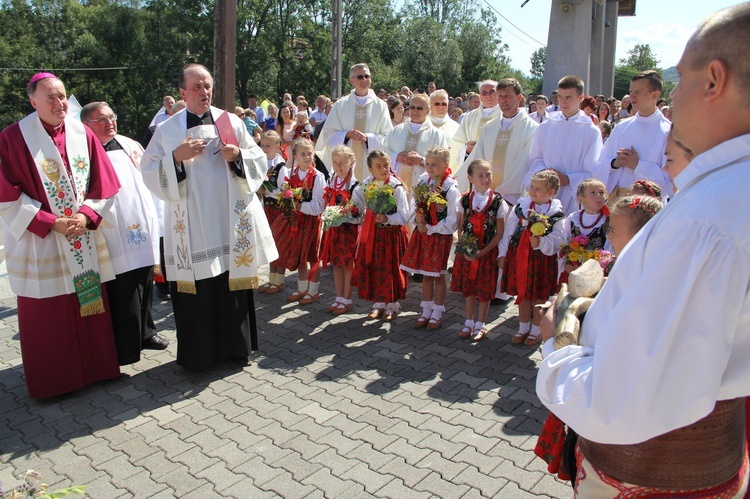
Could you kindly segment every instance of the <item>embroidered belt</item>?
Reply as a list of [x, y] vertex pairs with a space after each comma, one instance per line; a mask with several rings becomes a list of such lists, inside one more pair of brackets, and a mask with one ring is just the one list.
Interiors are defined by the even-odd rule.
[[397, 227], [397, 225], [393, 225], [388, 223], [376, 223], [376, 227], [379, 228], [386, 228]]
[[277, 199], [269, 197], [263, 197], [263, 202], [264, 206], [268, 206], [279, 207], [279, 203]]
[[733, 478], [740, 471], [746, 441], [744, 437], [745, 421], [744, 398], [717, 402], [713, 411], [706, 417], [688, 426], [674, 430], [641, 443], [629, 445], [603, 444], [590, 441], [579, 436], [578, 444], [583, 454], [593, 467], [612, 477], [625, 483], [662, 489], [681, 490], [703, 489], [718, 486]]

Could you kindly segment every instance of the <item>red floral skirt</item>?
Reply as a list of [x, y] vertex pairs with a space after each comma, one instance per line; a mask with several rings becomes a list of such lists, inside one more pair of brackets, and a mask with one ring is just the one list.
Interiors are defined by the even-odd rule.
[[357, 241], [359, 230], [359, 225], [353, 224], [343, 224], [337, 227], [333, 227], [325, 231], [322, 237], [321, 252], [321, 256], [325, 265], [331, 264], [335, 266], [345, 266], [354, 260], [356, 253]]
[[302, 262], [313, 264], [319, 261], [319, 253], [321, 226], [320, 216], [312, 216], [296, 212], [292, 217], [278, 216], [271, 227], [279, 255], [279, 259], [274, 263], [280, 267], [291, 270], [297, 270]]
[[563, 446], [566, 436], [565, 424], [551, 412], [550, 412], [544, 423], [535, 447], [534, 453], [548, 464], [548, 470], [550, 473], [557, 474], [560, 479], [565, 480], [570, 480], [570, 477], [566, 471], [561, 468], [563, 451]]
[[498, 252], [496, 246], [487, 254], [482, 257], [476, 262], [477, 266], [476, 276], [472, 280], [472, 262], [468, 261], [462, 254], [456, 255], [452, 276], [450, 290], [456, 292], [461, 292], [463, 297], [476, 297], [479, 302], [489, 302], [495, 297], [499, 270], [497, 264]]
[[446, 273], [448, 259], [450, 255], [452, 240], [452, 235], [437, 234], [429, 235], [416, 229], [413, 232], [406, 251], [403, 257], [401, 268], [406, 271], [416, 274], [422, 274], [426, 276], [437, 277]]
[[405, 273], [400, 269], [400, 264], [407, 247], [408, 234], [405, 226], [392, 226], [390, 227], [377, 227], [374, 232], [372, 260], [369, 265], [365, 263], [366, 253], [362, 247], [358, 248], [351, 284], [358, 288], [358, 295], [367, 301], [391, 303], [405, 298], [406, 294], [407, 280]]
[[281, 210], [277, 206], [266, 204], [264, 204], [263, 209], [270, 227], [276, 219], [281, 215]]
[[[545, 301], [556, 292], [557, 284], [558, 261], [555, 255], [551, 256], [544, 255], [541, 251], [531, 249], [528, 265], [528, 275], [526, 283], [526, 292], [525, 296], [533, 301]], [[518, 278], [516, 260], [517, 246], [509, 246], [501, 280], [501, 291], [511, 295], [520, 295], [516, 285]]]

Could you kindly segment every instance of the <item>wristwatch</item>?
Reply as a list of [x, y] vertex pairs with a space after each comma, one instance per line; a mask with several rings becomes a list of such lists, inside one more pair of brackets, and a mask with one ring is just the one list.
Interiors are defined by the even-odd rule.
[[613, 158], [610, 164], [611, 168], [614, 169], [619, 169], [620, 167], [615, 165], [616, 159], [617, 158]]

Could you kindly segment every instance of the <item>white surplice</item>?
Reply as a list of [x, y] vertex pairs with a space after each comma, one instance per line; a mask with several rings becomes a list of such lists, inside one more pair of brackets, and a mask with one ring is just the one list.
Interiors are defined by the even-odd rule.
[[448, 143], [443, 133], [433, 126], [430, 120], [426, 119], [421, 125], [409, 122], [403, 123], [394, 128], [385, 138], [383, 142], [384, 151], [389, 154], [393, 171], [404, 181], [407, 187], [416, 186], [420, 176], [425, 170], [423, 166], [418, 165], [413, 167], [399, 163], [396, 159], [399, 153], [407, 150], [407, 142], [410, 133], [418, 135], [416, 144], [410, 144], [408, 150], [415, 150], [419, 155], [424, 157], [428, 149], [436, 146], [447, 147]]
[[570, 118], [566, 118], [563, 113], [555, 114], [539, 126], [533, 142], [529, 160], [529, 169], [524, 180], [524, 185], [528, 188], [532, 174], [547, 169], [555, 169], [569, 177], [569, 185], [561, 186], [555, 197], [561, 201], [564, 213], [567, 215], [579, 209], [576, 191], [578, 185], [583, 179], [596, 178], [606, 183], [609, 172], [609, 164], [606, 169], [599, 169], [597, 165], [602, 147], [601, 133], [598, 128], [582, 110]]
[[116, 275], [136, 269], [153, 265], [159, 262], [159, 221], [152, 194], [145, 185], [139, 168], [143, 150], [139, 143], [121, 135], [116, 135], [114, 139], [123, 149], [106, 152], [118, 177], [121, 187], [115, 197], [111, 212], [107, 219], [113, 226], [102, 226], [101, 230], [107, 243], [113, 267]]
[[487, 109], [480, 107], [467, 113], [462, 115], [462, 120], [450, 143], [451, 155], [451, 161], [450, 166], [455, 175], [463, 163], [466, 156], [466, 146], [468, 142], [477, 141], [480, 135], [482, 123], [502, 115], [498, 105]]
[[[646, 118], [637, 113], [634, 117], [623, 120], [617, 124], [603, 147], [599, 160], [598, 170], [610, 172], [606, 183], [607, 191], [611, 192], [616, 188], [630, 188], [635, 181], [641, 179], [651, 180], [660, 186], [665, 196], [673, 194], [672, 182], [668, 174], [662, 168], [665, 162], [664, 152], [667, 138], [671, 128], [671, 122], [658, 110]], [[632, 148], [637, 152], [639, 159], [637, 166], [634, 170], [624, 166], [616, 169], [611, 168], [611, 161], [616, 158], [618, 150]]]
[[[353, 147], [345, 135], [354, 128], [356, 108], [358, 104], [357, 97], [353, 89], [350, 94], [336, 101], [329, 114], [322, 129], [315, 148], [318, 155], [331, 173], [332, 170], [332, 151], [334, 147], [344, 144]], [[384, 138], [393, 128], [386, 102], [378, 98], [373, 91], [369, 90], [363, 105], [367, 106], [366, 127], [365, 133], [367, 137], [365, 156], [374, 150], [381, 149]], [[355, 165], [355, 177], [364, 178], [369, 175], [367, 164], [362, 165]]]
[[459, 127], [459, 123], [450, 118], [450, 116], [446, 114], [443, 118], [438, 118], [429, 113], [428, 118], [436, 128], [437, 128], [445, 135], [447, 143], [450, 145]]
[[507, 146], [502, 184], [493, 189], [505, 198], [511, 206], [516, 204], [524, 190], [524, 177], [529, 167], [529, 157], [534, 136], [539, 125], [532, 120], [528, 114], [521, 110], [510, 121], [502, 116], [492, 120], [485, 125], [473, 150], [456, 175], [460, 192], [468, 191], [469, 183], [467, 169], [469, 164], [476, 159], [486, 160], [492, 162], [497, 142], [498, 134], [501, 130], [512, 130]]
[[[580, 344], [554, 351], [552, 339], [543, 344], [544, 359], [537, 375], [536, 390], [541, 401], [580, 435], [595, 442], [615, 444], [635, 444], [698, 421], [712, 411], [716, 401], [750, 396], [750, 201], [746, 193], [750, 168], [750, 133], [725, 142], [697, 156], [675, 179], [679, 192], [626, 246], [583, 321]], [[731, 200], [731, 207], [721, 200]]]
[[[146, 149], [141, 165], [144, 182], [149, 189], [166, 202], [164, 245], [167, 275], [177, 275], [174, 250], [176, 238], [180, 237], [177, 226], [181, 216], [178, 209], [189, 213], [189, 255], [195, 280], [217, 277], [230, 269], [230, 246], [229, 181], [236, 184], [230, 187], [243, 191], [244, 202], [249, 206], [250, 243], [254, 248], [254, 262], [259, 266], [275, 260], [278, 256], [271, 232], [260, 202], [255, 193], [266, 179], [267, 159], [264, 153], [249, 135], [244, 123], [232, 113], [228, 114], [239, 145], [244, 179], [229, 171], [228, 164], [216, 150], [216, 127], [204, 125], [191, 128], [193, 137], [214, 135], [211, 143], [199, 156], [184, 162], [186, 177], [182, 182], [178, 180], [172, 153], [188, 135], [186, 110], [182, 110], [156, 128], [154, 136]], [[211, 114], [215, 122], [224, 111], [211, 106]]]

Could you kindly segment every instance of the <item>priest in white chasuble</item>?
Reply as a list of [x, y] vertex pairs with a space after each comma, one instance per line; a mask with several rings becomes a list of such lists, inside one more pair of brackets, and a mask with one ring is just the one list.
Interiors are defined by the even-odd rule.
[[412, 186], [417, 184], [419, 176], [424, 173], [425, 155], [429, 148], [437, 146], [447, 147], [447, 141], [441, 131], [433, 126], [428, 117], [430, 110], [430, 100], [425, 94], [414, 94], [410, 100], [409, 121], [401, 124], [394, 128], [386, 137], [384, 141], [384, 149], [389, 154], [393, 171], [402, 179], [410, 200]]
[[373, 150], [382, 149], [384, 137], [393, 129], [386, 101], [381, 100], [370, 88], [373, 77], [367, 64], [359, 63], [351, 67], [349, 80], [354, 88], [349, 95], [343, 97], [336, 102], [326, 120], [316, 144], [316, 153], [331, 172], [332, 170], [332, 149], [339, 145], [346, 145], [352, 148], [355, 153], [356, 163], [354, 172], [355, 178], [364, 179], [369, 176], [366, 160], [367, 155]]
[[460, 125], [454, 120], [450, 118], [448, 111], [449, 95], [445, 90], [440, 89], [430, 93], [430, 111], [429, 118], [434, 126], [440, 130], [444, 134], [449, 145], [450, 145]]
[[216, 362], [225, 359], [245, 364], [252, 349], [257, 349], [257, 331], [252, 291], [258, 284], [258, 267], [276, 259], [278, 255], [260, 202], [255, 194], [266, 177], [267, 161], [265, 154], [248, 134], [245, 125], [235, 115], [211, 106], [213, 78], [205, 67], [191, 63], [183, 69], [180, 85], [180, 93], [187, 106], [157, 128], [141, 162], [144, 181], [149, 189], [166, 202], [164, 235], [166, 278], [170, 281], [177, 334], [177, 363], [191, 370], [206, 369]]
[[100, 228], [106, 241], [116, 278], [107, 283], [108, 299], [111, 312], [119, 363], [124, 366], [139, 361], [141, 349], [164, 350], [170, 342], [157, 334], [151, 311], [154, 266], [159, 260], [159, 213], [163, 213], [163, 208], [158, 211], [152, 194], [144, 184], [140, 170], [140, 161], [143, 155], [143, 148], [138, 142], [117, 133], [117, 116], [107, 102], [88, 103], [81, 109], [81, 121], [91, 129], [101, 143], [116, 172], [121, 188], [115, 196], [109, 219], [111, 223]]
[[601, 131], [579, 107], [584, 97], [584, 83], [579, 76], [566, 76], [558, 82], [558, 100], [561, 112], [550, 115], [550, 119], [540, 125], [534, 138], [529, 160], [530, 166], [523, 183], [528, 187], [532, 174], [547, 169], [554, 170], [560, 178], [560, 187], [555, 198], [561, 201], [564, 212], [568, 215], [579, 209], [576, 191], [579, 183], [586, 178], [596, 178], [606, 184], [609, 174], [609, 165], [605, 168], [598, 168], [597, 164], [602, 147]]
[[485, 80], [479, 84], [479, 92], [480, 106], [464, 115], [459, 127], [450, 143], [451, 157], [451, 169], [455, 175], [466, 175], [466, 172], [460, 173], [460, 167], [464, 164], [465, 160], [472, 151], [479, 138], [482, 127], [488, 122], [501, 114], [498, 104], [496, 92], [498, 82], [493, 80]]
[[[492, 120], [485, 125], [478, 141], [462, 169], [464, 173], [469, 164], [476, 159], [488, 160], [492, 165], [492, 189], [499, 194], [512, 206], [517, 203], [524, 189], [523, 180], [529, 166], [529, 157], [534, 136], [539, 125], [519, 106], [523, 96], [521, 85], [516, 79], [508, 78], [498, 82], [497, 93], [501, 116]], [[461, 192], [468, 191], [469, 184], [467, 175], [461, 175], [457, 179]]]
[[68, 105], [64, 83], [51, 73], [37, 73], [30, 80], [27, 91], [34, 112], [1, 132], [0, 138], [0, 214], [2, 218], [6, 260], [11, 289], [17, 296], [18, 325], [25, 381], [31, 398], [47, 398], [67, 393], [100, 380], [115, 378], [120, 374], [104, 282], [114, 278], [106, 244], [99, 228], [108, 214], [120, 185], [112, 165], [95, 135], [79, 121], [67, 115]]

